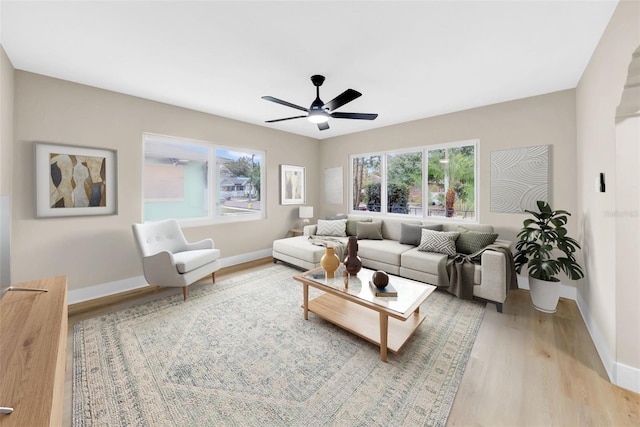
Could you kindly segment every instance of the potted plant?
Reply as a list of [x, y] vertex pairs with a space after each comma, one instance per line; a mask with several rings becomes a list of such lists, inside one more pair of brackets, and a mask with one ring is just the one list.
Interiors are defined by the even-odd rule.
[[537, 201], [539, 212], [525, 210], [535, 218], [523, 221], [523, 227], [517, 235], [518, 240], [515, 247], [514, 261], [516, 273], [520, 273], [524, 266], [528, 267], [529, 284], [532, 301], [535, 308], [541, 311], [551, 313], [555, 312], [560, 292], [560, 280], [556, 276], [563, 271], [572, 281], [584, 277], [584, 271], [575, 259], [575, 251], [580, 248], [579, 242], [568, 236], [565, 226], [571, 213], [563, 210], [552, 210], [548, 203], [541, 201]]

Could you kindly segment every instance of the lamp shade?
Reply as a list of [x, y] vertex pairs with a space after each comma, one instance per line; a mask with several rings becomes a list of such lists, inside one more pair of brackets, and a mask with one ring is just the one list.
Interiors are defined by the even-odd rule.
[[313, 213], [313, 206], [300, 206], [299, 209], [299, 217], [303, 219], [306, 219], [313, 218], [314, 214]]

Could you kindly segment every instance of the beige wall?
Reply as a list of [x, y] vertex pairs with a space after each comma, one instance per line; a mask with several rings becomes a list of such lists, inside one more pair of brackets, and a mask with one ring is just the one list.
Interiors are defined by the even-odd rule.
[[[525, 218], [524, 214], [507, 214], [490, 212], [490, 151], [539, 145], [551, 145], [550, 190], [552, 207], [574, 212], [576, 207], [575, 93], [572, 89], [545, 95], [512, 101], [363, 132], [329, 139], [322, 141], [322, 169], [342, 166], [344, 171], [344, 182], [349, 183], [348, 155], [355, 154], [475, 139], [480, 139], [480, 180], [479, 222], [493, 224], [501, 237], [515, 242], [515, 236]], [[345, 193], [344, 205], [328, 206], [326, 214], [348, 211], [348, 194]], [[575, 235], [577, 228], [574, 220], [568, 229]]]
[[[142, 132], [146, 132], [190, 138], [234, 146], [266, 150], [267, 216], [266, 220], [191, 228], [184, 230], [188, 239], [214, 238], [224, 258], [270, 249], [274, 239], [284, 237], [297, 219], [297, 206], [283, 206], [279, 204], [279, 164], [306, 166], [308, 199], [310, 204], [317, 204], [319, 167], [316, 160], [319, 155], [319, 145], [316, 140], [210, 115], [21, 71], [16, 71], [15, 136], [13, 200], [12, 282], [18, 282], [61, 274], [67, 275], [70, 290], [108, 283], [141, 275], [142, 271], [131, 232], [131, 224], [141, 221]], [[65, 218], [35, 218], [34, 141], [116, 149], [118, 156], [118, 215]]]
[[[621, 185], [616, 182], [616, 138], [615, 123], [616, 109], [620, 102], [632, 53], [640, 44], [640, 1], [621, 1], [618, 6], [578, 85], [576, 92], [579, 208], [580, 220], [584, 243], [585, 263], [587, 275], [584, 285], [579, 288], [578, 300], [597, 347], [608, 371], [616, 383], [616, 363], [636, 369], [636, 377], [640, 382], [640, 327], [638, 313], [638, 274], [619, 275], [616, 269], [617, 255], [631, 256], [637, 266], [640, 254], [618, 253], [620, 247], [616, 241], [616, 224], [620, 219], [616, 212], [616, 199], [627, 197], [616, 189]], [[595, 192], [593, 183], [600, 171], [606, 174], [608, 184], [606, 193]], [[636, 162], [636, 167], [630, 178], [637, 179], [640, 162]], [[621, 240], [631, 237], [622, 235]], [[640, 136], [635, 142], [640, 143]]]

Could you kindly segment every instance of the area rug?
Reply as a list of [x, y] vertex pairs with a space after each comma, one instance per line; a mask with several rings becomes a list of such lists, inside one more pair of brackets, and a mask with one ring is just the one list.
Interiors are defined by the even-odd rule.
[[178, 294], [76, 323], [74, 331], [73, 420], [74, 426], [367, 426], [444, 426], [460, 382], [484, 313], [484, 304], [458, 299], [444, 292], [435, 291], [420, 308], [428, 317], [398, 355], [389, 354], [388, 364], [379, 360], [379, 348], [313, 315], [305, 322], [302, 311], [302, 285], [291, 278], [300, 271], [278, 264], [192, 289], [186, 302]]

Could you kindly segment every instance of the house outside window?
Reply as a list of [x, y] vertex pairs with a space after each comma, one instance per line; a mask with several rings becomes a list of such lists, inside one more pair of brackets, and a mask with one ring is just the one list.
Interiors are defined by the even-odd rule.
[[367, 212], [409, 216], [425, 218], [436, 217], [452, 221], [478, 222], [477, 205], [478, 180], [477, 159], [479, 141], [473, 140], [437, 145], [433, 145], [402, 150], [351, 156], [351, 212]]
[[[262, 183], [264, 152], [234, 147], [226, 147], [205, 142], [172, 137], [143, 134], [144, 156], [143, 181], [143, 221], [152, 221], [171, 218], [180, 220], [182, 225], [198, 225], [211, 223], [259, 219], [264, 218]], [[212, 171], [209, 165], [215, 165]]]

